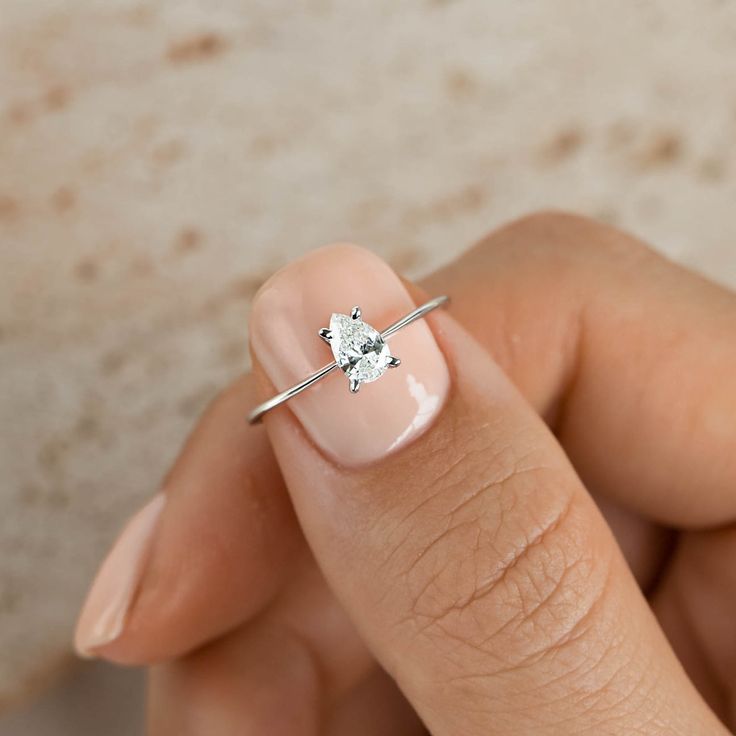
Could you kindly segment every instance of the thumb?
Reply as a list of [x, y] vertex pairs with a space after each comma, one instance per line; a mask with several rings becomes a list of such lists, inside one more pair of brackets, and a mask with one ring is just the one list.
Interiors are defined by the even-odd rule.
[[[377, 658], [394, 678], [433, 734], [680, 733], [719, 733], [721, 728], [682, 671], [630, 574], [605, 523], [551, 433], [487, 355], [446, 313], [436, 312], [393, 336], [389, 347], [402, 363], [353, 395], [338, 370], [266, 417], [267, 429], [305, 533], [328, 580]], [[251, 335], [254, 360], [266, 393], [285, 389], [329, 361], [331, 352], [316, 335], [334, 312], [348, 313], [359, 304], [365, 320], [380, 330], [415, 307], [400, 279], [375, 255], [353, 246], [332, 246], [316, 251], [278, 273], [261, 289], [253, 305]]]

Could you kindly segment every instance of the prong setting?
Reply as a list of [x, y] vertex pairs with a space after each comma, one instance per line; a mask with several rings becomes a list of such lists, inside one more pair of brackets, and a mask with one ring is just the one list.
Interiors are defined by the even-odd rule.
[[319, 330], [319, 337], [329, 344], [337, 365], [343, 372], [347, 379], [350, 392], [357, 393], [362, 383], [369, 383], [378, 379], [390, 368], [395, 368], [401, 364], [401, 360], [391, 354], [388, 344], [381, 333], [362, 319], [362, 313], [359, 306], [354, 306], [349, 314], [333, 313], [328, 327]]

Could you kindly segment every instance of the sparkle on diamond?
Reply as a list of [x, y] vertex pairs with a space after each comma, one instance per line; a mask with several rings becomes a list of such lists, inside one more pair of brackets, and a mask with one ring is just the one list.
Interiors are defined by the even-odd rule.
[[329, 328], [332, 334], [330, 343], [335, 360], [348, 377], [363, 382], [371, 382], [380, 377], [388, 368], [392, 358], [388, 347], [377, 330], [359, 319], [355, 320], [344, 314], [334, 313], [331, 318]]

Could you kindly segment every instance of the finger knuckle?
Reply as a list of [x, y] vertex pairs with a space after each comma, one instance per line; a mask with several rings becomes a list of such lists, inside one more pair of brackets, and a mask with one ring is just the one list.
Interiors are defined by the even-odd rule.
[[460, 500], [433, 525], [433, 530], [404, 558], [410, 561], [401, 572], [402, 584], [408, 594], [408, 618], [414, 635], [432, 638], [439, 647], [452, 643], [448, 654], [462, 659], [464, 669], [474, 656], [480, 669], [522, 667], [544, 657], [587, 635], [593, 623], [606, 586], [607, 564], [591, 548], [585, 514], [580, 499], [560, 470], [538, 462], [533, 453], [524, 456], [507, 446], [493, 449], [493, 471], [484, 474], [470, 473], [477, 481], [467, 486], [467, 467], [475, 462], [467, 456], [441, 482], [443, 486], [464, 487]]

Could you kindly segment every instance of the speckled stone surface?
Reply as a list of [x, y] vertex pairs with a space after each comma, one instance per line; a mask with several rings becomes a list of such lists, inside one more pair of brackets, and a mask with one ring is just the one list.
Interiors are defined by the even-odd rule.
[[205, 401], [246, 365], [246, 324], [250, 297], [270, 270], [310, 248], [340, 238], [368, 245], [413, 276], [443, 262], [504, 219], [541, 207], [565, 207], [619, 224], [723, 281], [736, 284], [736, 53], [736, 5], [712, 0], [659, 0], [605, 4], [574, 0], [490, 3], [483, 0], [337, 1], [141, 0], [4, 0], [0, 14], [0, 454], [0, 702], [11, 702], [67, 662], [74, 615], [97, 562], [123, 518], [151, 494]]

